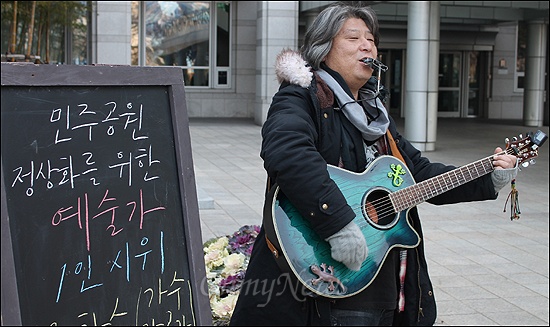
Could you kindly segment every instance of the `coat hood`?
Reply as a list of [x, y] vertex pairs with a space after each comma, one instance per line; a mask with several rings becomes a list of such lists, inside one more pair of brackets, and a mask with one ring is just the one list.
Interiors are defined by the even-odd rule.
[[304, 88], [310, 87], [313, 76], [311, 68], [305, 60], [304, 60], [299, 52], [289, 49], [285, 49], [277, 55], [275, 66], [275, 72], [279, 83], [287, 82], [298, 85]]

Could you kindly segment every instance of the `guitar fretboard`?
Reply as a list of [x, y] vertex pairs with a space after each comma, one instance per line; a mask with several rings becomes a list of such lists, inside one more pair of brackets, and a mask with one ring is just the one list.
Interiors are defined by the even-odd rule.
[[492, 163], [492, 157], [488, 157], [458, 168], [453, 170], [392, 193], [389, 196], [394, 206], [396, 213], [413, 207], [427, 200], [489, 173], [493, 171], [494, 167]]

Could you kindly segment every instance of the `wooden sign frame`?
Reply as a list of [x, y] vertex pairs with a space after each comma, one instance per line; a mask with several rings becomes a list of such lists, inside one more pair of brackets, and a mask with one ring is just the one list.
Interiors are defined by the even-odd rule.
[[[176, 151], [176, 164], [179, 181], [179, 188], [185, 241], [187, 250], [187, 260], [190, 276], [191, 297], [193, 316], [185, 322], [198, 325], [212, 325], [212, 320], [205, 273], [202, 239], [190, 137], [182, 69], [175, 67], [145, 67], [102, 65], [86, 66], [64, 65], [38, 65], [27, 63], [1, 63], [1, 84], [3, 88], [26, 86], [31, 87], [69, 88], [74, 87], [110, 87], [114, 88], [138, 86], [161, 86], [167, 88], [175, 147]], [[10, 229], [10, 219], [18, 219], [9, 216], [4, 169], [4, 158], [2, 158], [1, 181], [1, 196], [2, 292], [2, 302], [1, 309], [2, 325], [21, 325], [22, 321], [16, 273], [12, 231]], [[2, 150], [2, 157], [9, 155]]]

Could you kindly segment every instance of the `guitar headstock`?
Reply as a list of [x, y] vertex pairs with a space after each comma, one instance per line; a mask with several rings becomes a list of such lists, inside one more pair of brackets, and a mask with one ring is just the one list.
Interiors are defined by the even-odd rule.
[[538, 148], [541, 147], [548, 138], [548, 136], [542, 131], [538, 130], [536, 133], [529, 132], [525, 138], [520, 133], [519, 138], [515, 137], [511, 140], [506, 137], [506, 153], [516, 156], [518, 161], [521, 166], [526, 167], [530, 165], [535, 163], [534, 158], [538, 156]]

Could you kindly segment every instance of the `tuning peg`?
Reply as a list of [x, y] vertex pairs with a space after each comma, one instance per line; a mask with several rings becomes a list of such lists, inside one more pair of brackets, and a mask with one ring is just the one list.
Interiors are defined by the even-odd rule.
[[505, 139], [505, 143], [508, 144], [510, 143], [510, 140], [507, 136]]
[[521, 134], [519, 134], [519, 138], [522, 139], [523, 139], [523, 135]]
[[529, 166], [531, 164], [527, 161], [525, 161], [521, 163], [521, 166], [525, 168]]
[[517, 137], [513, 137], [513, 140], [514, 142], [518, 140], [518, 138]]
[[529, 163], [532, 165], [536, 164], [536, 160], [533, 158], [529, 160]]

